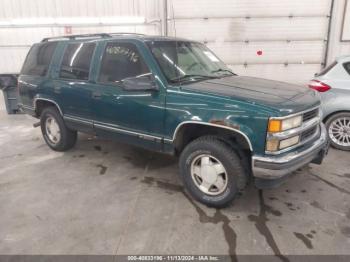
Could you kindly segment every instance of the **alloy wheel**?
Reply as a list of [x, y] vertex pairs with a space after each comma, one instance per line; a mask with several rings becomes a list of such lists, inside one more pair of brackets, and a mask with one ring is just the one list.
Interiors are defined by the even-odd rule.
[[52, 144], [56, 144], [59, 143], [61, 137], [60, 130], [59, 126], [57, 122], [53, 117], [49, 116], [46, 120], [45, 123], [45, 127], [46, 133], [48, 138]]
[[211, 195], [218, 195], [225, 191], [227, 187], [228, 183], [228, 179], [226, 169], [220, 161], [214, 157], [210, 155], [203, 154], [198, 156], [192, 161], [191, 168], [191, 176], [194, 183], [199, 190], [206, 194]]
[[343, 146], [350, 146], [350, 117], [342, 117], [334, 120], [329, 126], [328, 133], [329, 131], [329, 136], [332, 141], [338, 145]]

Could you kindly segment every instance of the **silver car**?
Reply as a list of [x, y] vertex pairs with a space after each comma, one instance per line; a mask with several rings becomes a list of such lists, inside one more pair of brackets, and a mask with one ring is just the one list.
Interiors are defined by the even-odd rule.
[[331, 144], [334, 147], [343, 150], [350, 150], [350, 56], [342, 56], [322, 71], [316, 75], [314, 79], [309, 82], [309, 87], [318, 91], [321, 97], [323, 113], [323, 119], [326, 125]]

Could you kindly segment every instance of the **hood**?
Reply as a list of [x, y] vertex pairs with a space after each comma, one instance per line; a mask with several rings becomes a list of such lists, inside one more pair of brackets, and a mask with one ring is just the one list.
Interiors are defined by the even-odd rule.
[[251, 103], [255, 103], [275, 109], [279, 111], [281, 115], [285, 115], [305, 110], [312, 107], [317, 106], [320, 102], [318, 94], [309, 88], [282, 82], [252, 77], [240, 76], [231, 76], [218, 79], [212, 79], [182, 86], [182, 89], [214, 94], [242, 100]]

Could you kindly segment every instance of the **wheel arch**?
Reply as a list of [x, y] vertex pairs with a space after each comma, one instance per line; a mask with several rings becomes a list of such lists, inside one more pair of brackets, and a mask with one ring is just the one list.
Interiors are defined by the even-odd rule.
[[176, 128], [174, 132], [172, 141], [174, 145], [175, 149], [177, 153], [182, 151], [186, 144], [201, 136], [208, 135], [217, 135], [225, 138], [225, 137], [233, 140], [239, 145], [241, 149], [248, 150], [252, 153], [253, 149], [252, 144], [249, 138], [243, 131], [227, 126], [216, 124], [202, 122], [186, 121], [179, 124]]
[[329, 119], [333, 116], [337, 114], [344, 113], [350, 113], [350, 110], [338, 110], [333, 112], [332, 112], [328, 114], [328, 115], [323, 118], [322, 122], [325, 123], [326, 123], [328, 119]]
[[47, 98], [46, 98], [39, 97], [34, 99], [34, 107], [35, 113], [37, 117], [40, 117], [41, 113], [45, 107], [49, 106], [53, 106], [57, 108], [62, 117], [63, 115], [63, 113], [58, 103], [51, 99]]

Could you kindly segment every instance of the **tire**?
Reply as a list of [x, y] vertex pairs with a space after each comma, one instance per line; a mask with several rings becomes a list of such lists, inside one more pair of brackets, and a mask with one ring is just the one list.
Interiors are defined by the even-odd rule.
[[217, 208], [224, 207], [231, 203], [239, 191], [245, 188], [249, 176], [245, 171], [241, 161], [235, 150], [226, 143], [214, 136], [205, 136], [197, 139], [188, 144], [180, 155], [179, 165], [180, 169], [180, 174], [186, 190], [198, 201], [208, 206]]
[[[77, 132], [67, 128], [62, 117], [58, 111], [55, 107], [47, 107], [42, 111], [40, 119], [41, 129], [43, 137], [47, 145], [52, 149], [56, 151], [65, 151], [71, 149], [75, 145], [77, 138]], [[51, 128], [50, 130], [49, 125]], [[56, 136], [52, 135], [55, 134]], [[51, 129], [51, 134], [50, 132]]]
[[344, 112], [342, 113], [338, 113], [333, 115], [328, 119], [327, 120], [325, 124], [326, 126], [329, 138], [331, 144], [334, 148], [347, 151], [350, 151], [350, 112]]

